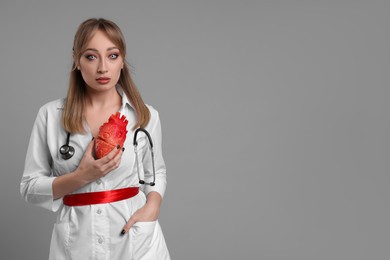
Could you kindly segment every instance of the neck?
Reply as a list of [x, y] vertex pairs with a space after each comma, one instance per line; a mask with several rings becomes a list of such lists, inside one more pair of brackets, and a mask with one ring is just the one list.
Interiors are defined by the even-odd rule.
[[121, 97], [117, 91], [116, 88], [112, 88], [106, 91], [100, 91], [88, 90], [86, 100], [86, 105], [94, 109], [105, 109], [103, 108], [114, 106], [119, 104], [120, 107], [121, 101]]

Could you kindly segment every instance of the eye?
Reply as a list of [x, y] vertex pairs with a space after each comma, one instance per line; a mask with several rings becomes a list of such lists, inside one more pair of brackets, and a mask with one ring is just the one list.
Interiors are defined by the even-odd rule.
[[95, 60], [98, 58], [96, 56], [91, 54], [87, 54], [86, 56], [85, 54], [85, 58], [89, 60]]
[[116, 54], [111, 54], [110, 53], [109, 58], [114, 60], [118, 58], [119, 56], [119, 54], [114, 53]]

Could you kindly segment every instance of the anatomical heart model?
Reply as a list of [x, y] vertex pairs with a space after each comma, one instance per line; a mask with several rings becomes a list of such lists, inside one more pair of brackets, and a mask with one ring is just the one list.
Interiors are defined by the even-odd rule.
[[106, 123], [105, 123], [99, 128], [99, 132], [97, 137], [95, 141], [95, 148], [94, 146], [96, 158], [101, 158], [108, 154], [112, 149], [118, 145], [122, 148], [126, 139], [128, 121], [124, 115], [122, 115], [118, 112], [115, 114], [111, 115]]

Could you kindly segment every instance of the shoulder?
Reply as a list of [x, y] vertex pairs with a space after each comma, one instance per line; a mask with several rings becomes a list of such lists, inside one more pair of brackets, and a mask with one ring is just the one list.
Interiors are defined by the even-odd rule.
[[147, 107], [150, 113], [151, 119], [158, 117], [157, 118], [159, 117], [159, 113], [157, 109], [155, 109], [152, 105], [146, 104], [145, 104]]
[[64, 102], [65, 99], [63, 98], [61, 99], [53, 100], [46, 103], [39, 108], [37, 116], [37, 120], [42, 120], [47, 121], [48, 119], [55, 118], [59, 118], [62, 113]]
[[49, 113], [55, 111], [62, 111], [64, 106], [64, 98], [60, 98], [62, 99], [58, 99], [50, 101], [41, 106], [39, 110], [39, 113]]
[[57, 126], [60, 121], [62, 113], [63, 103], [64, 99], [59, 99], [48, 102], [40, 107], [36, 117], [34, 125], [36, 126], [39, 131], [45, 131], [46, 128], [49, 127], [52, 129], [56, 129]]
[[149, 122], [147, 126], [147, 128], [151, 129], [155, 129], [156, 127], [160, 125], [160, 118], [158, 110], [151, 105], [147, 104], [146, 105], [150, 113], [150, 118]]

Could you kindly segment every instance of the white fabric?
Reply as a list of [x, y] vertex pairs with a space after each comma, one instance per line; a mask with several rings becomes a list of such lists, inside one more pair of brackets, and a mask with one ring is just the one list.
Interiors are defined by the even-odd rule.
[[[158, 112], [148, 104], [151, 115], [150, 121], [146, 128], [153, 140], [156, 177], [156, 186], [141, 186], [141, 192], [134, 197], [129, 199], [112, 203], [74, 207], [64, 206], [62, 199], [53, 200], [52, 185], [53, 180], [58, 176], [74, 171], [77, 167], [92, 136], [90, 130], [85, 134], [76, 134], [70, 136], [70, 143], [75, 149], [75, 154], [71, 159], [67, 160], [62, 159], [58, 150], [66, 141], [66, 133], [61, 125], [61, 114], [64, 100], [60, 99], [48, 103], [41, 107], [33, 127], [27, 152], [24, 171], [20, 187], [21, 194], [27, 202], [34, 204], [58, 213], [52, 236], [49, 259], [131, 259], [170, 259], [163, 235], [158, 221], [136, 223], [130, 231], [122, 237], [119, 233], [132, 214], [146, 203], [146, 194], [152, 191], [159, 192], [163, 198], [166, 186], [166, 169], [161, 150], [161, 127]], [[102, 178], [81, 188], [73, 193], [79, 193], [110, 190], [134, 186], [139, 186], [134, 151], [132, 143], [134, 132], [132, 128], [135, 122], [135, 112], [120, 88], [118, 90], [122, 97], [122, 105], [119, 111], [126, 116], [129, 122], [127, 129], [128, 131], [120, 166]], [[146, 136], [142, 133], [138, 133], [138, 146], [141, 176], [147, 182], [152, 181], [152, 168], [151, 159]]]

